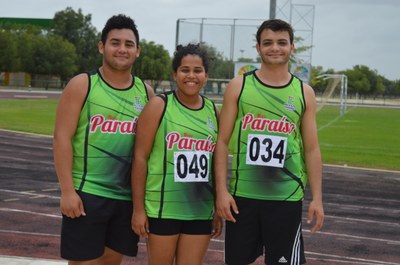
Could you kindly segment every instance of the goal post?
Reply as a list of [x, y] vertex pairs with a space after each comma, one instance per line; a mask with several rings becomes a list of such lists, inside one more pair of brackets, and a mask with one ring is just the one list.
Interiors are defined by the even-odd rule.
[[322, 104], [326, 103], [329, 99], [331, 99], [334, 94], [334, 93], [340, 82], [340, 115], [346, 114], [347, 110], [347, 98], [348, 80], [346, 75], [342, 74], [323, 74], [318, 76], [317, 77], [317, 78], [321, 78], [325, 80], [331, 79], [323, 94], [321, 98], [322, 102]]

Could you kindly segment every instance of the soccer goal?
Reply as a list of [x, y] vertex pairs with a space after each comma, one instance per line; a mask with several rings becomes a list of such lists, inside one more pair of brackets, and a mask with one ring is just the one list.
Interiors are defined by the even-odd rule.
[[331, 102], [335, 95], [338, 91], [339, 83], [340, 85], [340, 96], [339, 100], [340, 108], [340, 115], [346, 114], [347, 110], [347, 76], [343, 74], [325, 74], [317, 76], [317, 78], [321, 78], [325, 80], [328, 80], [328, 84], [321, 97], [321, 104], [318, 106], [317, 111], [318, 111], [325, 105]]

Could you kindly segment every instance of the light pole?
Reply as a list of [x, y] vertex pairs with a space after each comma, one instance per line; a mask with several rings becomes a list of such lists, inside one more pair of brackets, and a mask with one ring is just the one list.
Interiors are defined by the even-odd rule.
[[270, 14], [269, 18], [271, 19], [275, 19], [276, 17], [276, 0], [270, 0]]

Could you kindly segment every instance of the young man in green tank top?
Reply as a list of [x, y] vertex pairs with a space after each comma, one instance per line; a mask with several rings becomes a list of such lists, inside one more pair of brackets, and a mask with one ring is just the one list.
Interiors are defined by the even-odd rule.
[[[302, 203], [307, 182], [309, 182], [312, 196], [307, 219], [310, 224], [315, 217], [315, 223], [311, 229], [311, 233], [320, 230], [323, 224], [324, 214], [322, 200], [322, 165], [316, 127], [316, 102], [314, 93], [312, 88], [288, 72], [289, 58], [294, 49], [292, 27], [287, 23], [278, 19], [263, 21], [257, 32], [257, 41], [256, 48], [262, 60], [261, 68], [236, 77], [229, 83], [225, 93], [220, 119], [218, 137], [215, 154], [217, 205], [218, 214], [226, 220], [225, 255], [225, 263], [231, 265], [243, 265], [252, 263], [265, 252], [265, 264], [271, 265], [294, 264], [301, 264], [305, 263], [301, 229]], [[229, 150], [232, 154], [232, 167], [229, 192], [226, 183]]]
[[61, 190], [60, 208], [63, 215], [61, 237], [61, 256], [68, 261], [68, 265], [121, 265], [123, 255], [136, 256], [139, 237], [131, 230], [132, 203], [130, 177], [131, 165], [138, 116], [148, 101], [154, 94], [152, 88], [131, 74], [133, 65], [140, 53], [139, 44], [139, 36], [134, 20], [124, 15], [115, 15], [108, 20], [102, 32], [98, 48], [103, 57], [102, 65], [99, 69], [78, 75], [71, 79], [65, 88], [59, 102], [57, 113], [54, 137], [54, 159]]

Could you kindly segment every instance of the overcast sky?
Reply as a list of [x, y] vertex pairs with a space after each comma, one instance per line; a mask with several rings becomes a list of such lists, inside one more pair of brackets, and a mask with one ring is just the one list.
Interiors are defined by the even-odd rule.
[[[390, 80], [400, 80], [400, 0], [292, 0], [292, 4], [298, 7], [304, 5], [314, 7], [314, 24], [311, 28], [313, 49], [310, 58], [313, 66], [321, 66], [325, 69], [343, 70], [350, 69], [355, 65], [361, 64], [369, 67]], [[84, 15], [92, 14], [92, 23], [100, 32], [109, 17], [116, 14], [123, 13], [133, 18], [138, 26], [141, 39], [145, 39], [162, 45], [172, 54], [175, 45], [176, 27], [176, 21], [180, 18], [202, 18], [257, 19], [263, 20], [269, 17], [270, 0], [247, 0], [243, 1], [229, 0], [135, 0], [94, 1], [82, 0], [37, 0], [33, 1], [19, 0], [2, 0], [0, 11], [0, 17], [53, 18], [55, 13], [71, 6], [76, 12], [80, 7]], [[283, 8], [281, 13], [289, 12], [284, 4], [291, 0], [277, 0], [277, 6]], [[277, 16], [283, 15], [278, 12]]]

